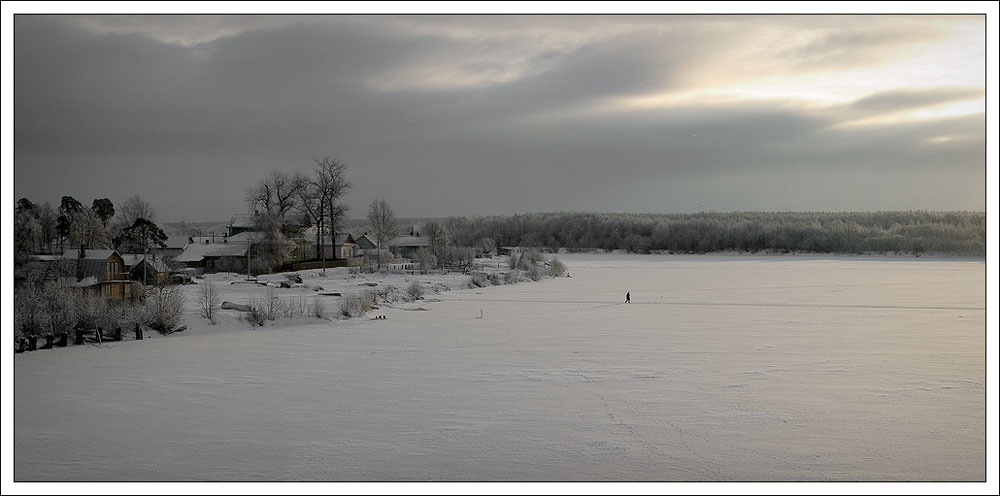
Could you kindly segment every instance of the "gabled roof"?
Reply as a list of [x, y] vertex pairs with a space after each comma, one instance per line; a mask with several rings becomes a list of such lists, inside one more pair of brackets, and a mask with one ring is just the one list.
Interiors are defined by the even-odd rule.
[[430, 236], [413, 236], [405, 235], [403, 236], [399, 236], [390, 240], [387, 244], [388, 246], [399, 247], [417, 248], [424, 247], [428, 247], [431, 245], [430, 240]]
[[[121, 254], [127, 270], [133, 270], [137, 267], [140, 267], [142, 262], [146, 257], [142, 254]], [[151, 268], [158, 272], [169, 272], [170, 268], [164, 263], [162, 259], [150, 257], [148, 260]]]
[[184, 248], [193, 241], [191, 236], [185, 235], [172, 235], [167, 238], [165, 243], [167, 249], [182, 249]]
[[[86, 249], [83, 258], [87, 260], [98, 260], [107, 261], [117, 250], [108, 250]], [[79, 259], [79, 250], [69, 250], [63, 254], [62, 259]]]
[[246, 256], [247, 246], [245, 243], [211, 243], [203, 244], [191, 244], [179, 255], [172, 260], [183, 263], [192, 262], [201, 262], [204, 258], [221, 257], [225, 256], [229, 257]]
[[354, 238], [356, 247], [364, 250], [375, 249], [377, 245], [366, 233], [360, 236]]
[[[74, 275], [64, 276], [59, 279], [62, 284], [75, 287], [90, 287], [98, 284], [103, 280], [104, 274], [107, 264], [107, 258], [101, 259], [84, 258], [71, 261], [72, 266], [71, 268]], [[81, 268], [79, 271], [76, 270], [77, 266]], [[78, 275], [83, 278], [77, 278]]]

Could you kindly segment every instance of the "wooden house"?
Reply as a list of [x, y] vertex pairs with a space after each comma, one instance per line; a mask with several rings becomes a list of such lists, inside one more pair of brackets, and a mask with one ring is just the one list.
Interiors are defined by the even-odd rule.
[[88, 250], [81, 246], [80, 250], [67, 251], [62, 258], [71, 267], [58, 279], [61, 284], [86, 290], [98, 292], [108, 299], [116, 299], [131, 298], [131, 284], [123, 257], [115, 250]]

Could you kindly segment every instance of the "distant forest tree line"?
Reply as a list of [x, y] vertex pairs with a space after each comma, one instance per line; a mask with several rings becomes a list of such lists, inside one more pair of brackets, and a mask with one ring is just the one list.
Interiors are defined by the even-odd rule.
[[872, 212], [738, 212], [681, 214], [537, 213], [510, 216], [468, 217], [450, 217], [442, 221], [456, 246], [477, 246], [486, 238], [500, 247], [511, 246], [547, 248], [553, 250], [581, 251], [594, 249], [623, 250], [634, 253], [668, 252], [677, 253], [739, 252], [758, 253], [762, 252], [867, 253], [903, 253], [918, 254], [930, 252], [984, 256], [986, 243], [985, 212], [880, 211]]

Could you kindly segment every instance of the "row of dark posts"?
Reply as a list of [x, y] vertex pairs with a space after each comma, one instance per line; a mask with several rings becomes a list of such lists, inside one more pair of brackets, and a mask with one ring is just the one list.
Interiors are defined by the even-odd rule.
[[[38, 341], [39, 336], [35, 335], [20, 338], [17, 345], [16, 352], [35, 351], [39, 349], [50, 349], [54, 347], [66, 347], [68, 344], [68, 333], [64, 332], [53, 334], [44, 335], [45, 343], [39, 348]], [[94, 331], [79, 328], [75, 329], [75, 336], [74, 345], [80, 345], [84, 344], [84, 336], [89, 333], [94, 332], [97, 343], [102, 343], [104, 339], [103, 327], [99, 327]], [[114, 329], [110, 338], [113, 341], [122, 341], [122, 329], [119, 327]], [[142, 328], [136, 323], [134, 330], [136, 340], [142, 340], [144, 337]]]

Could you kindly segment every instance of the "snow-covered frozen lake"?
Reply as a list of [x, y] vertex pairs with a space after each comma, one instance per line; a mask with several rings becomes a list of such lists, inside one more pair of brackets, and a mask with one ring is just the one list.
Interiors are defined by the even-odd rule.
[[386, 319], [308, 320], [256, 330], [219, 329], [189, 321], [193, 329], [167, 337], [33, 352], [15, 356], [14, 481], [983, 481], [986, 477], [986, 339], [985, 262], [920, 258], [561, 255], [572, 277], [443, 293], [433, 299], [380, 308]]

